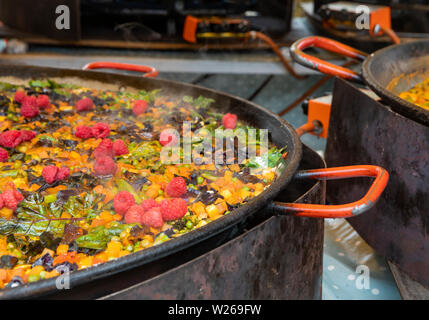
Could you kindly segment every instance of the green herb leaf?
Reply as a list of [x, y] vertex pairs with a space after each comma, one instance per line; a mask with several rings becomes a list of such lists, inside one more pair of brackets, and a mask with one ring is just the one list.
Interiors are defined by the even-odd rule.
[[284, 152], [285, 148], [279, 149], [275, 147], [272, 148], [272, 149], [260, 156], [250, 159], [248, 163], [244, 166], [254, 168], [268, 168], [266, 167], [274, 168], [278, 166], [281, 162], [284, 162], [282, 156]]
[[75, 240], [78, 246], [80, 247], [94, 249], [105, 249], [111, 238], [115, 236], [118, 237], [121, 233], [123, 231], [134, 226], [134, 224], [120, 224], [111, 228], [107, 228], [104, 226], [100, 226], [95, 228], [87, 234], [80, 237]]

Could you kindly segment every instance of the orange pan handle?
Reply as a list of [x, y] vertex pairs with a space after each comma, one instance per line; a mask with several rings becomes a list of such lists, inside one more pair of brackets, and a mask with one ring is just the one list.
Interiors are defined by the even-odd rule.
[[322, 169], [299, 171], [295, 177], [300, 178], [307, 178], [319, 180], [333, 180], [358, 177], [375, 177], [374, 181], [368, 191], [362, 199], [351, 203], [340, 205], [325, 205], [297, 203], [288, 203], [274, 202], [274, 212], [282, 214], [290, 214], [303, 217], [328, 218], [347, 218], [359, 215], [373, 207], [386, 187], [389, 177], [388, 173], [383, 167], [368, 165], [358, 165], [352, 166], [337, 167]]
[[103, 68], [124, 70], [131, 71], [142, 72], [143, 74], [144, 72], [143, 77], [156, 77], [159, 73], [157, 69], [153, 67], [149, 66], [138, 65], [132, 64], [112, 62], [96, 61], [97, 62], [92, 62], [87, 64], [82, 68], [83, 70], [98, 69]]
[[337, 76], [349, 80], [361, 83], [363, 83], [362, 77], [357, 73], [349, 69], [328, 62], [312, 56], [303, 52], [306, 48], [315, 47], [346, 56], [357, 60], [364, 61], [368, 54], [334, 40], [322, 37], [314, 36], [309, 37], [303, 38], [293, 43], [290, 48], [290, 53], [294, 61], [304, 66], [332, 76]]

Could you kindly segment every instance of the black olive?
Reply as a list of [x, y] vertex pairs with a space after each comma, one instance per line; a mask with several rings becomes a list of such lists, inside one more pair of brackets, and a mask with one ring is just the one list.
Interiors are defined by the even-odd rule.
[[48, 272], [53, 270], [53, 265], [52, 267], [53, 261], [53, 260], [52, 256], [48, 253], [46, 253], [46, 254], [41, 257], [40, 257], [33, 263], [32, 267], [38, 266], [42, 266]]
[[64, 262], [60, 264], [58, 264], [54, 266], [55, 269], [62, 274], [67, 271], [70, 272], [72, 272], [78, 270], [78, 265], [75, 263], [71, 263], [67, 261]]

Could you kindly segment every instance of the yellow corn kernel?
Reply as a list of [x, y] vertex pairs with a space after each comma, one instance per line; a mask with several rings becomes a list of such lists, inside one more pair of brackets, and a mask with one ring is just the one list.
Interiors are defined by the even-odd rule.
[[54, 251], [47, 248], [44, 248], [44, 249], [40, 255], [40, 257], [46, 255], [44, 254], [48, 253], [52, 256], [50, 257], [54, 257], [55, 254]]
[[227, 180], [232, 180], [233, 176], [233, 172], [228, 170], [226, 171], [225, 172], [224, 176], [225, 180], [229, 181]]
[[106, 252], [109, 257], [113, 257], [115, 258], [119, 257], [122, 245], [121, 244], [119, 241], [110, 241], [107, 246]]
[[154, 198], [153, 199], [159, 196], [159, 190], [161, 190], [161, 186], [159, 184], [153, 183], [154, 184], [150, 185], [148, 189], [145, 193], [146, 197], [150, 198]]
[[27, 186], [26, 178], [17, 178], [13, 180], [15, 185], [17, 188], [21, 188], [25, 189]]
[[241, 189], [240, 192], [240, 196], [243, 200], [251, 195], [251, 192], [250, 191], [245, 189]]
[[112, 215], [109, 211], [105, 211], [101, 212], [99, 217], [103, 220], [107, 222], [107, 223], [113, 221], [114, 219]]
[[11, 218], [13, 214], [13, 210], [5, 207], [1, 209], [0, 210], [0, 216], [6, 219], [10, 219]]
[[225, 198], [223, 199], [227, 200], [232, 196], [232, 192], [228, 189], [224, 189], [219, 193]]
[[201, 220], [197, 225], [196, 227], [198, 228], [203, 226], [207, 224], [208, 223], [204, 220]]
[[58, 108], [62, 111], [72, 111], [73, 109], [73, 107], [72, 106], [64, 105], [66, 106], [61, 106]]
[[82, 156], [78, 155], [80, 154], [74, 151], [71, 151], [69, 156], [70, 156], [71, 159], [78, 159]]
[[159, 203], [164, 199], [166, 198], [163, 196], [157, 196], [159, 197], [155, 198], [155, 201]]
[[67, 254], [69, 247], [68, 245], [64, 244], [60, 244], [57, 248], [56, 253], [58, 254], [56, 255]]
[[202, 202], [198, 202], [194, 204], [193, 203], [191, 210], [197, 215], [199, 219], [204, 219], [207, 217], [207, 213], [205, 207], [205, 206]]
[[61, 218], [65, 219], [67, 218], [71, 218], [74, 217], [70, 214], [66, 212], [64, 212], [61, 214]]
[[227, 206], [226, 202], [222, 201], [224, 202], [221, 202], [217, 204], [216, 205], [217, 208], [219, 212], [219, 214], [222, 214], [228, 210], [228, 206]]
[[19, 269], [26, 270], [31, 269], [32, 265], [28, 264], [24, 264], [22, 265], [18, 265], [13, 268], [13, 270], [17, 270]]
[[7, 242], [6, 237], [1, 237], [0, 240], [0, 251], [3, 251], [7, 249]]
[[120, 257], [130, 254], [130, 252], [126, 250], [121, 250], [119, 253], [119, 257]]
[[274, 179], [275, 175], [274, 171], [273, 171], [270, 169], [266, 169], [263, 171], [263, 175], [264, 179], [269, 180], [267, 181], [272, 181]]
[[82, 258], [79, 262], [78, 265], [80, 270], [81, 269], [86, 268], [92, 266], [93, 262], [93, 257], [91, 256], [87, 256], [89, 257]]
[[41, 271], [44, 271], [44, 267], [42, 266], [36, 266], [34, 267], [30, 270], [28, 275], [39, 275]]
[[210, 205], [206, 207], [206, 211], [208, 214], [208, 215], [211, 219], [220, 214], [218, 209], [217, 206], [212, 204], [213, 205]]
[[201, 201], [197, 201], [199, 202], [194, 203], [191, 208], [193, 212], [194, 212], [198, 215], [205, 214], [205, 206]]
[[261, 183], [258, 183], [254, 184], [254, 187], [255, 191], [263, 191], [264, 189], [264, 185]]

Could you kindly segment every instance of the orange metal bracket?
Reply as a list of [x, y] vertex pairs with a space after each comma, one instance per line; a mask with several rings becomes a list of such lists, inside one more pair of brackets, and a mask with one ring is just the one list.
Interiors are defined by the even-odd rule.
[[321, 98], [313, 99], [309, 100], [308, 107], [308, 123], [315, 123], [319, 124], [319, 132], [308, 132], [311, 134], [316, 135], [323, 138], [327, 138], [328, 134], [330, 115], [331, 108], [332, 96], [319, 97]]
[[389, 174], [385, 169], [378, 166], [366, 165], [358, 165], [354, 166], [337, 167], [324, 169], [307, 170], [298, 172], [296, 178], [307, 178], [321, 180], [332, 180], [357, 177], [376, 177], [368, 191], [362, 199], [351, 203], [340, 205], [323, 205], [299, 203], [287, 203], [275, 202], [273, 210], [282, 214], [292, 214], [296, 216], [323, 218], [346, 218], [356, 216], [368, 210], [374, 206], [384, 190], [389, 180]]
[[192, 43], [196, 43], [197, 42], [196, 35], [198, 25], [200, 21], [201, 20], [197, 18], [192, 16], [187, 15], [185, 20], [183, 32], [183, 38], [184, 40]]
[[318, 128], [317, 123], [313, 122], [308, 122], [296, 129], [296, 132], [300, 138], [303, 134], [308, 133], [314, 133]]
[[376, 9], [371, 12], [370, 11], [369, 21], [370, 27], [369, 32], [371, 36], [375, 36], [380, 35], [374, 33], [375, 26], [379, 25], [378, 26], [383, 29], [390, 29], [391, 31], [391, 12], [390, 7], [384, 6], [386, 7], [381, 7]]
[[306, 133], [318, 136], [323, 138], [327, 138], [328, 134], [330, 114], [331, 108], [332, 96], [326, 96], [315, 99], [308, 100], [308, 110], [307, 123], [296, 129], [297, 135], [301, 136]]
[[391, 26], [391, 11], [389, 7], [384, 7], [377, 9], [370, 13], [370, 27], [369, 32], [372, 37], [374, 37], [382, 35], [386, 35], [391, 38], [392, 41], [396, 44], [400, 44], [400, 39], [393, 30]]
[[213, 24], [213, 25], [220, 24], [227, 24], [231, 25], [243, 23], [249, 23], [246, 19], [238, 18], [225, 18], [213, 16], [211, 17], [202, 17], [198, 18], [193, 16], [186, 16], [183, 31], [183, 39], [188, 42], [192, 43], [196, 43], [198, 38], [248, 38], [249, 36], [246, 32], [242, 33], [243, 32], [212, 32], [198, 33], [198, 26], [203, 23], [208, 25]]

